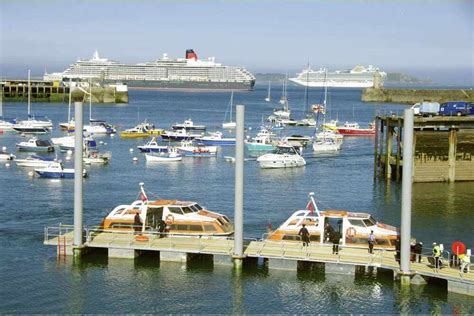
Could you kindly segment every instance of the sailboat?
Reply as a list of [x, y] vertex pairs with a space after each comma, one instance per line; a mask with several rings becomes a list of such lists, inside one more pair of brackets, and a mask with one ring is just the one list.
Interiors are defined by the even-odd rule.
[[336, 131], [332, 130], [326, 128], [325, 113], [327, 106], [327, 85], [326, 81], [327, 75], [327, 69], [326, 71], [324, 87], [324, 97], [323, 102], [321, 106], [324, 110], [322, 127], [322, 131], [318, 133], [315, 132], [315, 139], [313, 143], [313, 152], [325, 153], [330, 152], [335, 152], [339, 151], [342, 145], [343, 140], [343, 136]]
[[287, 95], [287, 87], [288, 75], [286, 75], [283, 85], [282, 95], [279, 102], [283, 105], [283, 108], [273, 110], [273, 115], [274, 121], [285, 120], [290, 120], [291, 110], [290, 112], [289, 105]]
[[89, 93], [84, 90], [83, 90], [89, 97], [89, 125], [85, 125], [84, 127], [84, 131], [89, 134], [112, 134], [116, 133], [116, 129], [111, 125], [105, 121], [104, 120], [94, 119], [92, 117], [92, 84], [93, 83], [89, 82]]
[[268, 90], [267, 97], [265, 99], [266, 102], [270, 102], [271, 100], [271, 81], [269, 81], [268, 86]]
[[46, 134], [49, 130], [53, 125], [50, 119], [39, 120], [31, 115], [31, 89], [30, 70], [28, 70], [28, 119], [21, 121], [13, 126], [13, 129], [18, 132], [25, 133]]
[[[233, 105], [233, 92], [232, 90], [229, 105], [229, 121], [222, 124], [222, 127], [226, 129], [235, 129], [236, 127], [236, 121], [235, 123], [232, 119]], [[226, 118], [227, 116], [227, 110], [226, 112]]]
[[[309, 109], [308, 104], [308, 95], [309, 93], [308, 88], [309, 84], [306, 84], [305, 87], [305, 102], [304, 110], [306, 114], [304, 118], [302, 120], [298, 121], [297, 125], [300, 126], [312, 127], [316, 126], [316, 121], [313, 116], [313, 115]], [[308, 69], [306, 78], [307, 82], [308, 83], [309, 77], [308, 79], [309, 75], [310, 67], [308, 62]]]
[[14, 123], [14, 120], [10, 120], [6, 118], [3, 117], [3, 97], [4, 96], [0, 95], [0, 132], [13, 130]]
[[68, 113], [68, 118], [67, 122], [64, 123], [60, 123], [59, 125], [61, 129], [66, 130], [71, 132], [74, 131], [75, 123], [74, 118], [71, 118], [71, 114], [72, 88], [72, 82], [70, 78], [69, 85], [69, 94]]

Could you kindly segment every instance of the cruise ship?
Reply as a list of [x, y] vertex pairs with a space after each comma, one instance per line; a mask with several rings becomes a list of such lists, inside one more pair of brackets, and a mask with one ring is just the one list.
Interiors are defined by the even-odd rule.
[[255, 76], [244, 68], [226, 66], [215, 62], [215, 58], [211, 57], [206, 60], [200, 60], [197, 55], [192, 49], [188, 49], [184, 58], [172, 59], [165, 53], [161, 59], [144, 63], [132, 64], [126, 64], [100, 57], [98, 51], [95, 51], [91, 59], [78, 61], [71, 65], [62, 73], [45, 74], [43, 79], [49, 81], [61, 80], [66, 81], [70, 79], [75, 80], [83, 80], [96, 79], [108, 83], [124, 83], [131, 87], [154, 88], [187, 89], [203, 89], [216, 90], [220, 89], [243, 90], [252, 90], [255, 83]]
[[324, 87], [326, 84], [328, 87], [347, 88], [367, 88], [377, 86], [382, 86], [387, 74], [371, 65], [367, 67], [359, 65], [348, 71], [338, 71], [330, 72], [325, 69], [313, 70], [310, 68], [304, 70], [298, 74], [296, 78], [290, 78], [290, 81], [294, 82], [300, 85], [311, 87]]

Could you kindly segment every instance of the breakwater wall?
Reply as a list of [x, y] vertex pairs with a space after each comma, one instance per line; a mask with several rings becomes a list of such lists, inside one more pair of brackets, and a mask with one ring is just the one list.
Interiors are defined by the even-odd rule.
[[377, 102], [400, 103], [414, 104], [414, 103], [426, 101], [427, 102], [438, 102], [440, 103], [448, 101], [463, 101], [474, 102], [474, 90], [470, 89], [402, 89], [372, 88], [365, 88], [362, 93], [362, 101], [369, 102]]
[[[45, 81], [31, 81], [31, 86], [30, 90], [32, 102], [68, 102], [69, 96], [69, 87]], [[128, 103], [128, 90], [126, 86], [120, 85], [105, 85], [101, 86], [94, 86], [91, 91], [92, 97], [92, 102], [97, 103]], [[2, 82], [1, 89], [3, 101], [26, 102], [28, 99], [28, 81], [20, 80]], [[88, 101], [89, 97], [86, 93], [77, 87], [72, 87], [72, 101]], [[84, 89], [88, 91], [89, 87]]]

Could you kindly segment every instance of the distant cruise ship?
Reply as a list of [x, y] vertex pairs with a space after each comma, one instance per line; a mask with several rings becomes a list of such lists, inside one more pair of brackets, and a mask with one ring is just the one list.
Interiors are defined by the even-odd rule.
[[325, 87], [325, 81], [328, 87], [351, 88], [363, 88], [374, 87], [374, 83], [378, 80], [374, 79], [378, 77], [380, 87], [381, 86], [386, 77], [386, 73], [371, 65], [367, 68], [363, 66], [357, 66], [349, 71], [339, 71], [329, 72], [325, 69], [320, 69], [316, 71], [309, 69], [304, 70], [298, 74], [296, 78], [290, 78], [291, 81], [304, 86], [313, 87]]
[[253, 90], [256, 77], [244, 68], [225, 66], [215, 62], [214, 56], [206, 60], [199, 60], [196, 53], [192, 49], [188, 49], [184, 58], [170, 59], [165, 53], [161, 59], [149, 62], [134, 64], [127, 64], [99, 57], [99, 53], [95, 51], [91, 60], [79, 60], [61, 73], [44, 74], [44, 80], [56, 80], [86, 80], [93, 78], [108, 82], [118, 82], [125, 83], [131, 87], [190, 89], [211, 89]]

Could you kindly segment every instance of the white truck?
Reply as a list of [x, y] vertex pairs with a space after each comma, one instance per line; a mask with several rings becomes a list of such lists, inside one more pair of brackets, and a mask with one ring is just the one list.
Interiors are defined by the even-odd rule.
[[434, 116], [439, 115], [440, 107], [440, 103], [436, 102], [420, 102], [422, 103], [417, 103], [412, 106], [412, 108], [414, 111], [414, 115], [430, 116]]

